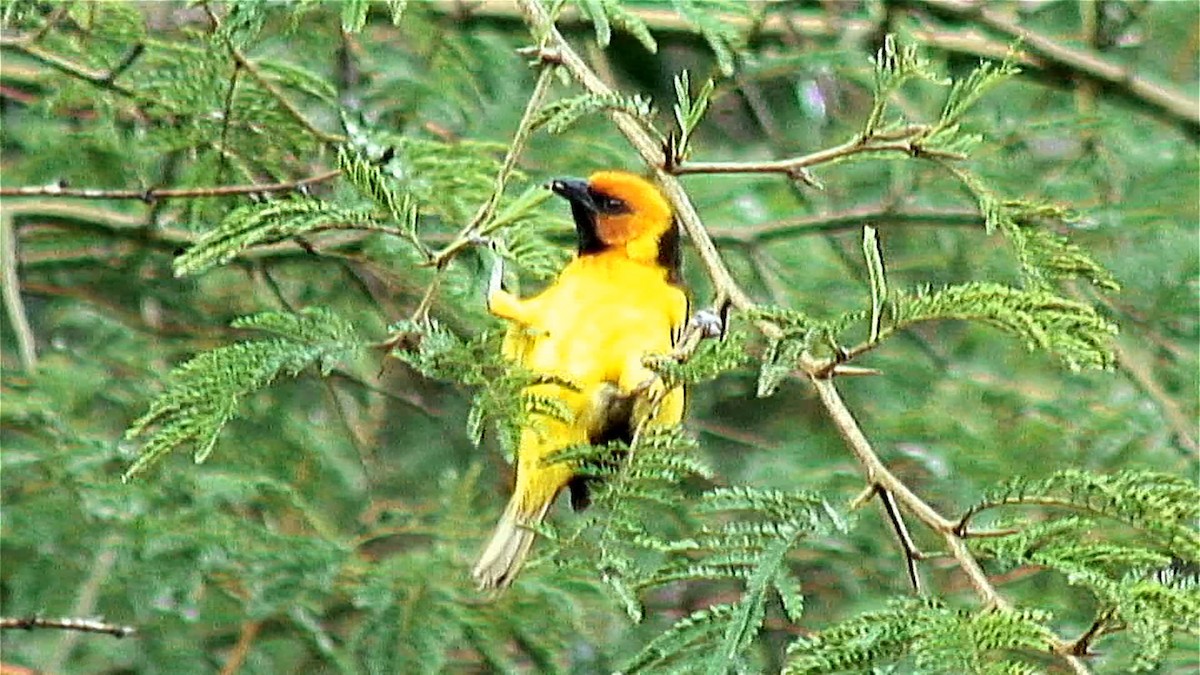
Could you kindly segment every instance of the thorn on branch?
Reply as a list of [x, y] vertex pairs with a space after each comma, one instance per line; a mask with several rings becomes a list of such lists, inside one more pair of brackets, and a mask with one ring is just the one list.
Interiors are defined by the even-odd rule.
[[675, 174], [683, 159], [679, 156], [678, 137], [676, 131], [671, 130], [662, 144], [663, 162], [663, 170], [668, 173]]
[[917, 565], [917, 562], [924, 559], [924, 554], [918, 549], [909, 532], [893, 493], [879, 485], [875, 485], [875, 492], [879, 497], [885, 512], [902, 547], [905, 560], [906, 571], [914, 593], [923, 596], [924, 592]]
[[529, 46], [516, 49], [516, 51], [519, 55], [531, 58], [530, 66], [563, 65], [563, 54], [558, 49], [542, 46]]

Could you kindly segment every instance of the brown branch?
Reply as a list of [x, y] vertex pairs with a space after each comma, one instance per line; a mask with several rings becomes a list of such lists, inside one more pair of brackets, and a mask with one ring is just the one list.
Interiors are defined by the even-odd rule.
[[219, 675], [235, 675], [241, 668], [255, 639], [262, 628], [263, 621], [259, 620], [243, 622], [238, 639], [224, 665], [221, 669]]
[[911, 125], [898, 130], [853, 139], [840, 145], [795, 158], [754, 162], [699, 162], [687, 161], [670, 168], [674, 175], [697, 174], [758, 173], [781, 173], [793, 178], [809, 181], [803, 171], [808, 167], [828, 163], [865, 153], [896, 153], [912, 156], [934, 157], [960, 160], [965, 158], [962, 154], [929, 150], [921, 147], [920, 141], [931, 129], [923, 125]]
[[1096, 81], [1107, 87], [1180, 124], [1194, 136], [1200, 134], [1200, 102], [1172, 89], [1149, 81], [1127, 68], [1109, 61], [1093, 51], [1068, 47], [1046, 35], [1026, 28], [1009, 19], [986, 3], [968, 2], [961, 0], [921, 0], [912, 4], [916, 7], [925, 7], [940, 15], [976, 22], [988, 29], [1022, 41], [1023, 48], [1054, 66], [1065, 69], [1081, 77]]
[[68, 618], [50, 619], [36, 617], [12, 618], [4, 617], [0, 619], [0, 630], [15, 629], [31, 630], [36, 629], [54, 629], [101, 634], [107, 634], [117, 638], [128, 637], [136, 633], [136, 629], [131, 626], [112, 624], [93, 619]]
[[1061, 645], [1063, 653], [1078, 656], [1092, 655], [1091, 645], [1099, 636], [1106, 632], [1108, 625], [1114, 614], [1113, 610], [1109, 609], [1100, 613], [1089, 628], [1075, 640]]
[[334, 169], [296, 180], [274, 183], [230, 185], [194, 188], [149, 188], [144, 190], [79, 188], [70, 188], [61, 184], [0, 188], [0, 196], [13, 197], [28, 197], [45, 196], [66, 198], [117, 200], [135, 199], [150, 203], [163, 199], [180, 198], [204, 198], [293, 191], [340, 176], [341, 170]]
[[[809, 37], [841, 37], [847, 34], [866, 35], [878, 28], [874, 22], [854, 19], [832, 19], [808, 13], [773, 13], [761, 18], [732, 13], [715, 13], [712, 18], [739, 31], [754, 28], [757, 34], [765, 36], [779, 36], [797, 33]], [[487, 0], [483, 2], [466, 3], [461, 0], [428, 0], [423, 4], [429, 9], [451, 15], [458, 21], [477, 19], [492, 21], [519, 20], [525, 14], [523, 1], [519, 0]], [[698, 28], [674, 10], [642, 6], [627, 8], [628, 13], [643, 21], [653, 32], [678, 32], [694, 34]], [[567, 28], [591, 28], [591, 22], [573, 4], [563, 7], [557, 18], [557, 22]]]
[[0, 48], [16, 51], [73, 78], [86, 82], [102, 89], [109, 90], [129, 98], [139, 98], [138, 93], [130, 88], [114, 83], [115, 78], [129, 66], [141, 52], [133, 53], [133, 58], [127, 58], [129, 63], [123, 62], [110, 71], [98, 71], [85, 67], [63, 58], [56, 54], [35, 45], [32, 38], [37, 36], [0, 38]]

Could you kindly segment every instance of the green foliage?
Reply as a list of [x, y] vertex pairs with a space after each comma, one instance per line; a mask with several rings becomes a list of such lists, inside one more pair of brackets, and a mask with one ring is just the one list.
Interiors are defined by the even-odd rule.
[[672, 0], [672, 4], [681, 17], [693, 25], [695, 29], [704, 39], [712, 51], [719, 69], [724, 76], [731, 76], [735, 69], [735, 54], [740, 48], [744, 40], [728, 17], [749, 17], [750, 6], [735, 0]]
[[1057, 225], [1067, 225], [1079, 219], [1066, 209], [1055, 205], [1003, 199], [986, 186], [978, 177], [961, 170], [954, 171], [975, 197], [989, 233], [998, 230], [1006, 236], [1016, 251], [1025, 283], [1037, 287], [1048, 287], [1053, 280], [1083, 277], [1098, 287], [1108, 290], [1119, 290], [1119, 286], [1111, 273], [1080, 247], [1047, 228]]
[[614, 25], [633, 36], [646, 50], [652, 53], [657, 52], [657, 43], [645, 22], [635, 13], [630, 11], [618, 0], [576, 0], [578, 6], [585, 16], [592, 20], [595, 29], [596, 39], [601, 47], [608, 47], [611, 40], [611, 27]]
[[808, 351], [819, 351], [823, 348], [837, 350], [836, 337], [848, 327], [866, 316], [864, 312], [849, 312], [831, 320], [817, 320], [799, 311], [779, 307], [759, 306], [747, 314], [750, 320], [771, 322], [781, 332], [780, 336], [769, 341], [760, 363], [756, 395], [761, 398], [773, 395], [785, 379], [794, 372], [801, 355]]
[[[414, 556], [396, 556], [364, 568], [353, 599], [354, 606], [365, 614], [365, 619], [350, 640], [349, 651], [358, 657], [350, 672], [388, 673], [405, 672], [440, 672], [450, 668], [456, 653], [467, 647], [477, 652], [486, 666], [498, 672], [517, 672], [520, 664], [529, 661], [541, 672], [563, 672], [560, 655], [568, 650], [578, 633], [587, 630], [587, 614], [573, 599], [573, 594], [594, 595], [585, 585], [562, 578], [540, 579], [523, 587], [521, 594], [509, 594], [483, 602], [462, 571], [464, 563], [453, 547], [440, 545]], [[473, 510], [467, 507], [479, 489], [480, 465], [475, 465], [464, 474], [449, 473], [440, 481], [446, 495], [434, 511], [403, 528], [412, 532], [454, 532], [476, 520]]]
[[921, 79], [945, 85], [947, 81], [935, 74], [929, 61], [921, 56], [919, 49], [916, 44], [896, 45], [895, 36], [890, 34], [885, 37], [883, 45], [871, 60], [874, 78], [873, 97], [873, 105], [862, 133], [863, 138], [872, 136], [880, 130], [895, 126], [884, 120], [889, 98], [907, 82], [914, 79]]
[[618, 94], [603, 96], [587, 93], [559, 99], [542, 107], [534, 119], [533, 128], [545, 128], [548, 133], [560, 134], [570, 129], [583, 117], [603, 112], [616, 111], [625, 113], [649, 126], [648, 120], [654, 116], [653, 104], [649, 99], [640, 95], [625, 96]]
[[986, 509], [1004, 505], [1029, 503], [1055, 505], [1117, 520], [1151, 535], [1170, 554], [1189, 561], [1200, 560], [1200, 535], [1194, 527], [1200, 515], [1200, 490], [1194, 482], [1182, 477], [1147, 471], [1127, 471], [1109, 475], [1101, 475], [1075, 470], [1059, 471], [1041, 480], [1015, 479], [995, 489], [968, 510], [968, 515]]
[[564, 251], [551, 245], [548, 240], [552, 233], [563, 229], [562, 220], [548, 214], [544, 206], [553, 194], [540, 185], [531, 185], [524, 192], [509, 200], [502, 200], [500, 209], [480, 230], [482, 236], [497, 235], [495, 252], [513, 263], [524, 272], [538, 279], [546, 279], [555, 275], [566, 262], [567, 256]]
[[1035, 652], [1045, 648], [1051, 634], [1047, 626], [1050, 614], [1034, 610], [979, 610], [971, 612], [949, 608], [939, 601], [926, 599], [893, 600], [888, 610], [865, 613], [828, 628], [811, 637], [800, 638], [789, 647], [789, 662], [784, 672], [790, 675], [846, 672], [886, 663], [896, 663], [903, 669], [932, 673], [1029, 673], [1038, 672], [1028, 660], [1012, 652]]
[[735, 370], [750, 359], [745, 349], [747, 338], [745, 332], [735, 331], [720, 339], [709, 339], [702, 341], [694, 352], [684, 362], [670, 356], [653, 356], [646, 359], [647, 365], [660, 375], [668, 387], [678, 384], [694, 385], [715, 379], [721, 375]]
[[[1097, 475], [1079, 471], [1063, 471], [1041, 480], [1018, 479], [1001, 486], [967, 512], [967, 517], [987, 509], [1024, 505], [1042, 505], [1081, 513], [1021, 527], [1010, 534], [977, 540], [975, 548], [1009, 567], [1031, 566], [1061, 574], [1070, 585], [1086, 589], [1099, 603], [1097, 618], [1098, 633], [1129, 631], [1139, 648], [1132, 665], [1139, 670], [1159, 667], [1176, 634], [1200, 635], [1200, 587], [1194, 570], [1200, 563], [1200, 536], [1194, 526], [1200, 514], [1200, 489], [1190, 480], [1154, 472], [1126, 472], [1110, 475]], [[1111, 525], [1114, 519], [1141, 535], [1131, 540]]]
[[1053, 353], [1072, 369], [1086, 368], [1110, 368], [1113, 364], [1111, 339], [1117, 328], [1097, 313], [1092, 307], [1042, 290], [1023, 290], [992, 283], [974, 282], [935, 290], [922, 289], [912, 293], [898, 293], [891, 307], [892, 323], [888, 331], [927, 321], [945, 319], [955, 319], [977, 321], [1000, 329], [1022, 340], [1028, 349]]
[[690, 94], [690, 74], [686, 69], [675, 77], [674, 85], [677, 102], [673, 109], [679, 134], [675, 142], [674, 161], [678, 162], [686, 159], [692, 136], [708, 109], [714, 86], [713, 80], [709, 78], [694, 98]]
[[[778, 598], [789, 621], [799, 621], [804, 603], [799, 586], [786, 564], [787, 555], [803, 536], [845, 530], [844, 520], [817, 494], [739, 487], [709, 489], [694, 499], [686, 495], [680, 483], [691, 477], [711, 478], [710, 470], [694, 458], [695, 444], [675, 429], [644, 432], [629, 450], [617, 445], [596, 448], [582, 447], [558, 453], [552, 461], [580, 462], [582, 474], [605, 480], [587, 514], [569, 533], [549, 532], [558, 550], [572, 566], [597, 569], [635, 621], [642, 619], [645, 610], [637, 598], [656, 588], [686, 582], [736, 580], [746, 585], [739, 602], [713, 605], [684, 617], [646, 645], [622, 669], [622, 673], [695, 662], [704, 663], [707, 671], [722, 673], [745, 666], [742, 655], [760, 633], [769, 599]], [[674, 523], [675, 537], [664, 537], [666, 522]], [[696, 505], [686, 513], [679, 505], [693, 501]], [[719, 640], [721, 648], [712, 654], [712, 643]]]
[[377, 229], [379, 225], [371, 211], [341, 207], [316, 199], [301, 198], [281, 200], [259, 204], [249, 204], [230, 211], [218, 226], [204, 234], [195, 244], [176, 258], [174, 270], [177, 277], [202, 272], [214, 266], [227, 263], [250, 248], [284, 241], [303, 235], [333, 229]]
[[420, 324], [402, 322], [392, 327], [391, 332], [402, 337], [400, 348], [393, 354], [426, 377], [452, 381], [476, 389], [466, 420], [468, 437], [477, 445], [481, 443], [486, 424], [492, 422], [503, 446], [510, 456], [516, 450], [520, 424], [532, 410], [555, 414], [559, 409], [554, 400], [535, 399], [521, 393], [523, 388], [535, 382], [536, 377], [503, 359], [500, 354], [500, 341], [495, 334], [485, 332], [473, 339], [463, 339], [435, 320]]
[[194, 459], [197, 464], [205, 461], [214, 449], [221, 431], [236, 415], [243, 398], [269, 385], [280, 375], [295, 376], [310, 365], [317, 365], [322, 374], [327, 374], [337, 362], [350, 359], [361, 344], [352, 325], [324, 308], [309, 308], [297, 314], [265, 313], [234, 321], [233, 327], [258, 330], [278, 336], [274, 338], [237, 343], [200, 354], [172, 371], [165, 391], [154, 400], [147, 412], [131, 424], [126, 435], [133, 439], [150, 431], [138, 458], [125, 472], [124, 479], [128, 480], [144, 471], [172, 450], [182, 445], [195, 445]]
[[370, 5], [370, 0], [349, 0], [342, 4], [342, 30], [351, 33], [355, 33], [360, 32], [365, 25]]

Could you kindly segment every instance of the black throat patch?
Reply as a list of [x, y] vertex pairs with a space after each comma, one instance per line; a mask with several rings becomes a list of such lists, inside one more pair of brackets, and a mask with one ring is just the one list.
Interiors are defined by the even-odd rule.
[[673, 217], [670, 227], [660, 237], [658, 244], [658, 264], [667, 270], [667, 279], [670, 284], [678, 286], [682, 283], [682, 276], [681, 272], [682, 258], [680, 235], [678, 223]]
[[599, 237], [595, 212], [579, 202], [571, 201], [571, 208], [576, 227], [578, 242], [578, 252], [580, 256], [597, 253], [605, 250], [605, 245]]

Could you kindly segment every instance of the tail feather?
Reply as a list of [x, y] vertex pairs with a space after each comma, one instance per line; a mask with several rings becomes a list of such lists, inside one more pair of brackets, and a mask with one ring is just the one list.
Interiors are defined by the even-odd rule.
[[514, 498], [509, 504], [499, 521], [489, 542], [485, 548], [473, 570], [472, 575], [481, 590], [502, 589], [510, 585], [522, 567], [536, 535], [530, 528], [542, 522], [550, 505], [549, 501], [532, 513], [523, 512], [519, 507], [518, 500]]

